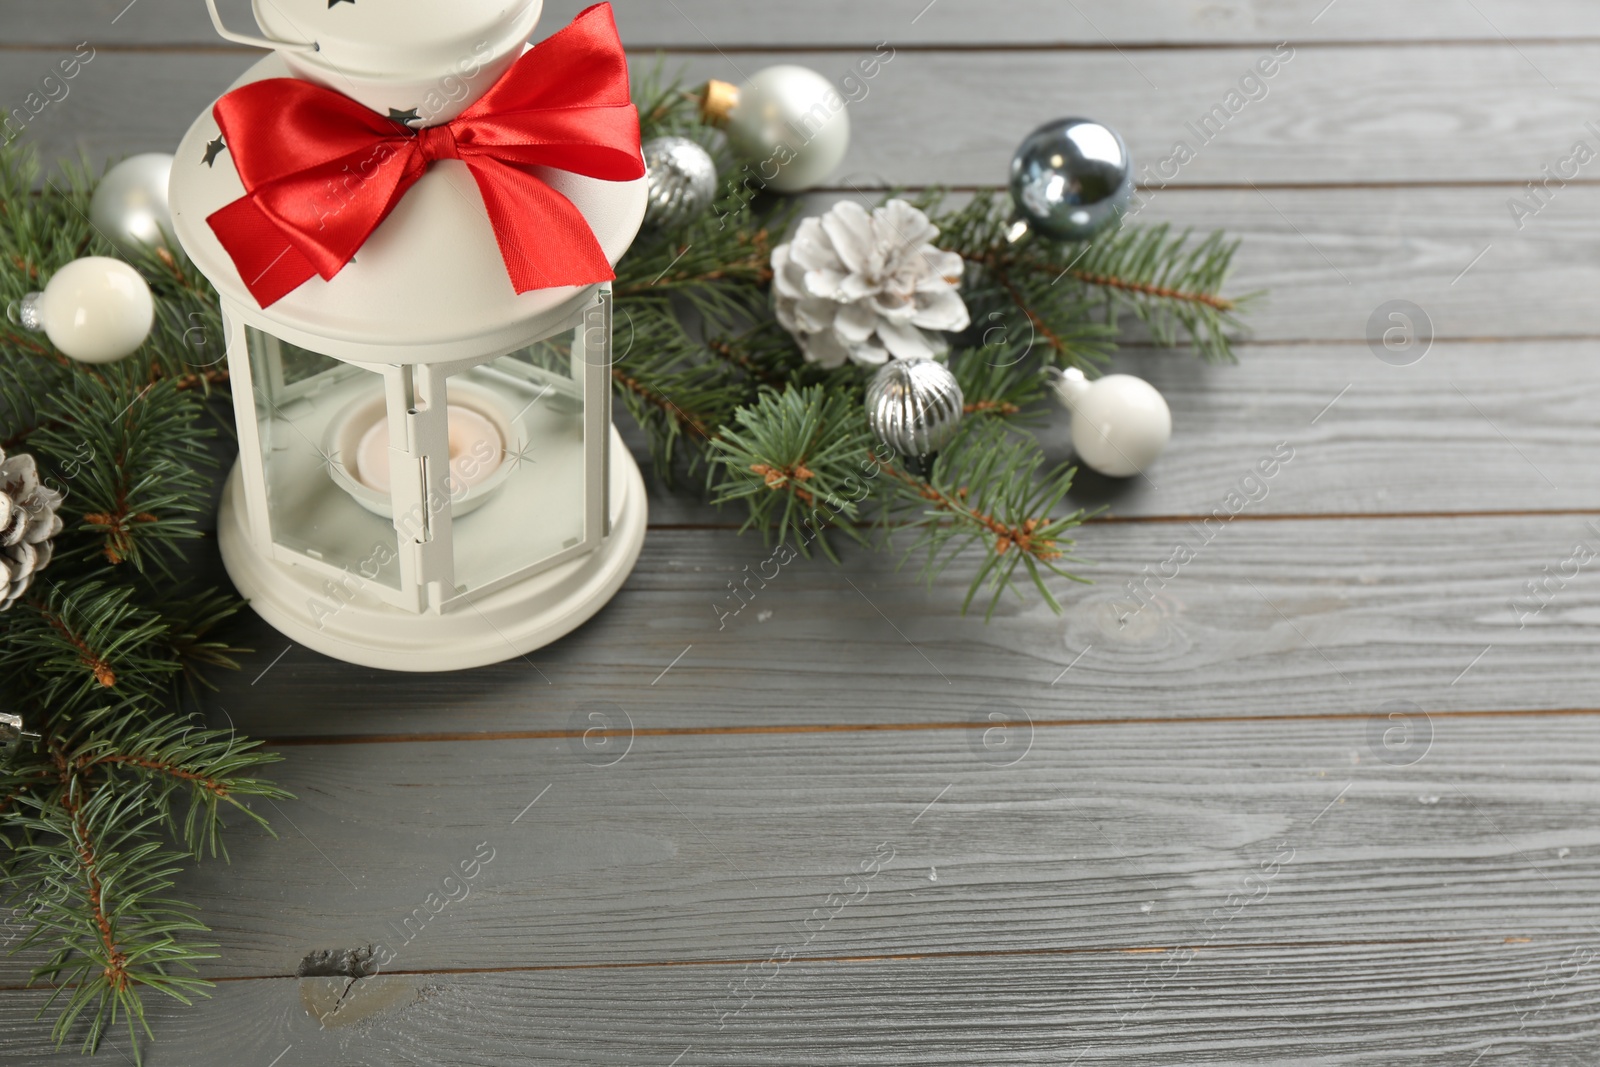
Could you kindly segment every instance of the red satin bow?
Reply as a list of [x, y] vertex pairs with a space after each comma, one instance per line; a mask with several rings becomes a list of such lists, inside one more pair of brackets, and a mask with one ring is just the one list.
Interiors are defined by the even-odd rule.
[[613, 182], [643, 177], [637, 112], [630, 101], [626, 62], [608, 3], [588, 8], [567, 27], [522, 55], [490, 90], [457, 118], [443, 125], [412, 131], [331, 90], [293, 78], [268, 79], [243, 86], [219, 99], [213, 112], [247, 194], [209, 216], [208, 221], [261, 307], [270, 305], [316, 274], [329, 280], [344, 266], [434, 159], [457, 159], [466, 164], [477, 183], [515, 291], [592, 283], [615, 278], [610, 264], [584, 217], [569, 200], [531, 173], [534, 166], [553, 167]]

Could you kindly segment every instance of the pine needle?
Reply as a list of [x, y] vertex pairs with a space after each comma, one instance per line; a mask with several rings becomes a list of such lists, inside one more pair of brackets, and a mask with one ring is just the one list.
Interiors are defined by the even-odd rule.
[[[43, 1011], [54, 1012], [53, 1035], [93, 1052], [115, 1028], [125, 1029], [136, 1061], [149, 1037], [144, 998], [154, 992], [186, 1003], [209, 988], [195, 967], [215, 955], [196, 907], [170, 895], [178, 871], [201, 858], [226, 857], [222, 836], [230, 814], [260, 824], [250, 799], [287, 796], [256, 773], [277, 759], [248, 740], [175, 714], [183, 686], [204, 685], [207, 670], [234, 667], [231, 648], [211, 632], [240, 606], [232, 594], [186, 587], [187, 550], [200, 535], [195, 519], [213, 506], [208, 398], [227, 386], [216, 298], [202, 278], [175, 257], [154, 252], [131, 258], [152, 286], [158, 314], [150, 339], [137, 353], [114, 365], [88, 368], [62, 357], [43, 337], [0, 322], [0, 442], [9, 454], [32, 453], [46, 482], [65, 493], [53, 559], [21, 601], [0, 617], [0, 696], [41, 740], [24, 743], [0, 768], [0, 904], [13, 908], [26, 929], [20, 945], [43, 952], [32, 978], [52, 988]], [[45, 177], [28, 151], [0, 148], [0, 300], [18, 300], [75, 257], [118, 254], [86, 221], [92, 178], [81, 166]]]

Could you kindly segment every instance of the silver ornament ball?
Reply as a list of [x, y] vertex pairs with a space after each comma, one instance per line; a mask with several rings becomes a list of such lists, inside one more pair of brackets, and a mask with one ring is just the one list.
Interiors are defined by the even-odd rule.
[[964, 410], [963, 394], [953, 374], [941, 362], [925, 359], [892, 359], [879, 368], [866, 389], [866, 405], [869, 425], [880, 441], [907, 459], [928, 460], [948, 444], [958, 431]]
[[1044, 124], [1030, 134], [1018, 148], [1011, 163], [1010, 188], [1016, 210], [1035, 232], [1059, 241], [1086, 241], [1115, 223], [1125, 212], [1133, 191], [1133, 165], [1125, 144], [1114, 129], [1083, 118], [1067, 118]]
[[647, 197], [645, 225], [661, 229], [673, 229], [686, 225], [710, 209], [717, 193], [718, 179], [714, 162], [705, 148], [690, 139], [674, 136], [661, 136], [645, 141], [641, 147], [647, 170]]
[[742, 87], [715, 80], [708, 82], [702, 93], [702, 120], [725, 131], [732, 154], [743, 164], [742, 180], [782, 194], [795, 194], [818, 186], [838, 168], [849, 150], [850, 120], [846, 100], [829, 79], [812, 69], [791, 64], [782, 64], [757, 71]]
[[97, 186], [90, 203], [90, 221], [126, 257], [159, 247], [175, 251], [178, 247], [173, 235], [173, 223], [168, 198], [168, 184], [174, 156], [162, 153], [147, 153], [129, 157], [111, 168]]
[[13, 713], [0, 713], [0, 765], [9, 762], [23, 746], [24, 741], [38, 740], [40, 735], [26, 729], [26, 724], [21, 716]]

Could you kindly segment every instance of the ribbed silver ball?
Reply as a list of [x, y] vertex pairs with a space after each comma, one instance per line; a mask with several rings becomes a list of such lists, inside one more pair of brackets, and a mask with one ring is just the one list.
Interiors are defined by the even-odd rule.
[[876, 372], [866, 390], [866, 406], [870, 427], [878, 439], [904, 457], [918, 459], [933, 456], [953, 440], [963, 416], [964, 398], [955, 377], [943, 364], [931, 359], [891, 359]]
[[673, 229], [686, 225], [709, 209], [717, 194], [718, 180], [714, 162], [705, 148], [690, 139], [674, 136], [662, 136], [645, 141], [641, 147], [647, 170], [647, 198], [645, 225], [660, 229]]

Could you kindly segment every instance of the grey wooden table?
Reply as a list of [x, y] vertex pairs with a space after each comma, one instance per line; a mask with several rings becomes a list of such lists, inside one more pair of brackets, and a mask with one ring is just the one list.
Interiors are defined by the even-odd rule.
[[[222, 943], [215, 996], [192, 1009], [156, 1005], [149, 1064], [255, 1067], [364, 1064], [1592, 1064], [1600, 1060], [1600, 710], [1600, 580], [1584, 553], [1598, 548], [1600, 161], [1569, 165], [1577, 141], [1600, 153], [1600, 8], [1580, 0], [1215, 0], [916, 0], [769, 2], [616, 0], [619, 24], [642, 64], [657, 47], [695, 76], [729, 77], [787, 59], [839, 76], [883, 41], [896, 51], [853, 114], [856, 141], [835, 189], [999, 184], [1013, 144], [1043, 118], [1085, 112], [1115, 125], [1151, 164], [1284, 41], [1293, 53], [1161, 189], [1145, 216], [1244, 236], [1234, 289], [1271, 288], [1238, 367], [1204, 367], [1187, 354], [1126, 349], [1116, 366], [1156, 382], [1175, 411], [1172, 449], [1145, 481], [1084, 480], [1078, 497], [1111, 508], [1081, 539], [1098, 585], [1068, 589], [1065, 614], [1008, 602], [990, 625], [957, 613], [969, 569], [929, 592], [881, 555], [795, 564], [722, 630], [712, 605], [763, 548], [723, 515], [652, 488], [652, 526], [639, 567], [615, 601], [579, 633], [522, 661], [454, 676], [396, 677], [328, 661], [252, 623], [241, 638], [259, 651], [213, 701], [213, 719], [272, 739], [288, 756], [277, 777], [300, 798], [269, 813], [279, 834], [235, 833], [230, 866], [209, 862], [181, 880]], [[93, 41], [96, 57], [27, 133], [49, 156], [84, 149], [94, 158], [167, 147], [252, 56], [214, 41], [198, 0], [0, 0], [0, 100], [17, 100], [77, 41]], [[1268, 453], [1286, 443], [1294, 458], [1130, 623], [1118, 625], [1126, 581], [1162, 562]], [[0, 1063], [44, 1062], [48, 1028], [16, 962], [0, 964]], [[1367, 340], [1396, 299], [1422, 308], [1426, 356], [1406, 367], [1378, 360]], [[396, 953], [382, 976], [295, 979], [306, 953], [372, 944]], [[544, 32], [581, 5], [551, 0]]]

